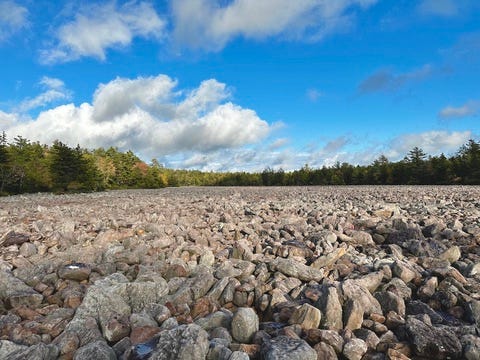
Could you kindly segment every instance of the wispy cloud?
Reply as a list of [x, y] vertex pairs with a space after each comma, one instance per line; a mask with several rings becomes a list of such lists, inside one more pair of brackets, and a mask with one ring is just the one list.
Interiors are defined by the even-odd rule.
[[123, 48], [129, 46], [135, 37], [148, 37], [161, 38], [166, 24], [159, 16], [151, 4], [146, 2], [130, 1], [119, 7], [114, 0], [105, 4], [83, 5], [76, 14], [73, 20], [66, 22], [56, 30], [56, 44], [40, 52], [40, 61], [46, 64], [72, 61], [84, 57], [92, 57], [102, 60], [106, 60], [106, 50], [113, 48]]
[[417, 8], [418, 12], [424, 15], [430, 15], [448, 17], [454, 16], [458, 14], [459, 10], [458, 0], [424, 0], [420, 2]]
[[182, 47], [212, 51], [219, 51], [231, 40], [238, 37], [257, 39], [263, 39], [275, 37], [308, 41], [317, 41], [329, 34], [336, 31], [343, 31], [351, 27], [355, 8], [368, 8], [379, 0], [337, 0], [333, 1], [315, 0], [240, 0], [226, 3], [220, 0], [184, 0], [171, 2], [174, 28], [173, 38]]
[[433, 68], [429, 63], [420, 68], [402, 73], [396, 73], [390, 69], [381, 69], [370, 75], [366, 78], [358, 85], [357, 90], [359, 94], [365, 94], [386, 91], [395, 91], [408, 84], [422, 80], [430, 76], [433, 72]]
[[21, 112], [27, 112], [33, 109], [39, 108], [51, 104], [60, 100], [70, 100], [72, 95], [70, 90], [66, 89], [64, 82], [60, 79], [48, 77], [44, 76], [40, 81], [39, 84], [43, 89], [44, 91], [35, 97], [26, 99], [20, 103], [18, 107], [14, 110]]
[[14, 34], [19, 31], [27, 25], [28, 21], [27, 22], [28, 11], [24, 6], [19, 5], [13, 1], [7, 1], [0, 1], [0, 43], [4, 41]]
[[471, 100], [460, 106], [456, 107], [452, 106], [448, 106], [442, 109], [438, 114], [439, 118], [447, 120], [448, 119], [462, 118], [478, 114], [480, 111], [480, 101], [476, 100]]
[[311, 88], [307, 90], [306, 95], [308, 99], [312, 102], [316, 102], [318, 99], [324, 95], [320, 90], [313, 88]]

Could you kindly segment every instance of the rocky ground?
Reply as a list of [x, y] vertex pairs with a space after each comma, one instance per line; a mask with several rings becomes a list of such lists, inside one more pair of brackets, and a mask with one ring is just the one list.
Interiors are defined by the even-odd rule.
[[480, 187], [312, 187], [308, 188], [187, 188], [72, 195], [29, 195], [0, 198], [0, 359], [220, 359], [224, 360], [269, 359], [480, 359]]

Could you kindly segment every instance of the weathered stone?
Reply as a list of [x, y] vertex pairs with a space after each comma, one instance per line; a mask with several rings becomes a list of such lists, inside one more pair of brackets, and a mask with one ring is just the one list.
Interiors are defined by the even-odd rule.
[[350, 299], [345, 303], [343, 311], [343, 321], [345, 329], [353, 330], [361, 328], [363, 321], [364, 314], [364, 310], [361, 304], [357, 299], [353, 298], [354, 299]]
[[320, 342], [315, 345], [314, 348], [317, 354], [317, 360], [334, 360], [338, 359], [337, 355], [333, 347], [324, 342]]
[[461, 251], [459, 247], [457, 246], [453, 246], [448, 249], [439, 255], [439, 258], [443, 260], [447, 260], [450, 264], [452, 264], [460, 259], [461, 255]]
[[172, 360], [176, 359], [181, 360], [202, 360], [206, 358], [209, 346], [208, 335], [202, 328], [194, 324], [188, 325], [181, 325], [171, 330], [162, 331], [159, 335], [158, 342], [149, 359], [154, 360]]
[[289, 324], [298, 324], [305, 330], [317, 328], [320, 324], [321, 314], [320, 310], [315, 307], [308, 304], [304, 304], [299, 307], [295, 309], [293, 313], [289, 320]]
[[74, 360], [94, 359], [101, 360], [115, 360], [118, 358], [112, 348], [107, 345], [105, 341], [96, 341], [88, 344], [78, 349], [75, 353], [73, 359]]
[[392, 269], [393, 274], [401, 279], [406, 283], [407, 283], [414, 279], [417, 275], [416, 271], [412, 268], [412, 266], [405, 262], [397, 261], [396, 260], [393, 264]]
[[25, 306], [33, 308], [37, 308], [41, 303], [44, 297], [20, 280], [15, 277], [8, 271], [0, 271], [0, 299], [4, 299], [8, 307], [16, 308], [21, 306]]
[[312, 348], [304, 340], [298, 339], [294, 339], [284, 336], [279, 336], [262, 344], [261, 353], [264, 360], [317, 360], [317, 352]]
[[18, 345], [14, 343], [7, 340], [0, 340], [0, 359], [17, 360], [33, 359], [44, 360], [53, 360], [57, 359], [59, 352], [56, 346], [52, 345], [48, 345], [41, 343], [31, 346]]
[[292, 276], [304, 281], [320, 281], [324, 276], [323, 271], [305, 265], [291, 259], [285, 259], [278, 257], [273, 261], [270, 265], [273, 271], [277, 270], [288, 276]]
[[403, 317], [405, 316], [405, 303], [403, 299], [399, 296], [389, 291], [384, 291], [382, 292], [376, 292], [374, 295], [379, 302], [382, 308], [383, 313], [388, 313], [389, 311], [393, 311]]
[[241, 343], [249, 343], [251, 339], [255, 332], [259, 330], [259, 321], [258, 316], [253, 309], [249, 308], [239, 308], [233, 317], [231, 325], [232, 329], [232, 335], [235, 340]]
[[359, 303], [365, 314], [378, 313], [382, 312], [380, 304], [378, 302], [372, 295], [368, 290], [357, 284], [355, 280], [350, 280], [350, 279], [343, 282], [341, 287], [344, 296], [346, 300], [350, 299], [355, 300]]
[[412, 316], [407, 316], [406, 329], [409, 339], [413, 345], [415, 352], [418, 356], [433, 357], [437, 359], [458, 358], [462, 355], [462, 346], [458, 338], [453, 333], [446, 329], [434, 327], [423, 322]]
[[322, 293], [315, 305], [322, 312], [321, 323], [322, 328], [333, 330], [338, 330], [342, 329], [343, 325], [342, 320], [342, 306], [341, 306], [336, 288], [332, 286], [324, 286], [322, 289]]
[[73, 263], [71, 264], [62, 266], [58, 270], [58, 276], [63, 279], [73, 280], [78, 281], [82, 281], [88, 279], [91, 272], [91, 268], [87, 264], [79, 263]]
[[347, 360], [360, 360], [367, 351], [368, 349], [367, 344], [362, 340], [357, 338], [353, 338], [351, 339], [345, 343], [343, 350], [343, 354]]
[[342, 247], [341, 247], [334, 250], [326, 255], [319, 257], [310, 265], [313, 268], [317, 269], [321, 269], [325, 267], [329, 267], [333, 265], [336, 261], [346, 254], [346, 248]]

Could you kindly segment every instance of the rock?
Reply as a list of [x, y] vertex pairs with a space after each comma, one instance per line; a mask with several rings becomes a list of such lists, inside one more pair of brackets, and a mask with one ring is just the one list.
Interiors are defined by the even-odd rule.
[[116, 360], [117, 357], [113, 349], [108, 346], [105, 341], [96, 341], [88, 344], [80, 348], [76, 351], [72, 360], [94, 359], [99, 360]]
[[318, 257], [310, 266], [313, 268], [317, 269], [321, 269], [325, 267], [329, 267], [333, 265], [336, 261], [346, 254], [346, 248], [342, 247], [341, 247], [334, 250], [326, 255]]
[[452, 264], [460, 259], [461, 255], [461, 251], [459, 247], [457, 246], [453, 246], [448, 249], [439, 255], [439, 259], [448, 261], [451, 265]]
[[426, 324], [423, 322], [412, 316], [408, 316], [406, 323], [406, 330], [409, 339], [413, 345], [415, 353], [419, 356], [421, 356], [439, 359], [456, 358], [460, 358], [462, 351], [462, 346], [458, 338], [450, 331], [444, 328], [439, 328]]
[[368, 349], [367, 344], [362, 340], [357, 338], [353, 338], [351, 339], [345, 343], [343, 350], [343, 354], [347, 360], [360, 360], [367, 351]]
[[337, 355], [333, 347], [323, 342], [322, 342], [315, 344], [314, 349], [317, 354], [317, 360], [334, 360], [338, 359]]
[[347, 301], [344, 306], [343, 315], [344, 328], [350, 330], [360, 329], [363, 323], [364, 311], [363, 307], [361, 303], [358, 299], [352, 298]]
[[40, 305], [43, 300], [43, 296], [28, 286], [23, 282], [15, 277], [9, 271], [0, 271], [0, 299], [4, 299], [7, 306], [14, 308], [25, 306], [35, 309]]
[[342, 329], [343, 325], [342, 318], [342, 306], [341, 306], [336, 288], [332, 286], [324, 286], [322, 290], [322, 294], [319, 298], [315, 305], [322, 312], [321, 323], [322, 328], [333, 330], [338, 330]]
[[320, 324], [321, 317], [321, 313], [319, 309], [306, 303], [299, 307], [295, 309], [291, 316], [289, 320], [289, 324], [298, 324], [305, 330], [318, 328]]
[[416, 271], [412, 268], [412, 266], [405, 262], [399, 261], [395, 261], [392, 266], [392, 271], [395, 276], [400, 278], [401, 279], [406, 283], [408, 283], [416, 277], [417, 275]]
[[249, 308], [239, 308], [233, 317], [231, 325], [232, 331], [232, 335], [235, 340], [241, 343], [249, 343], [251, 339], [255, 332], [259, 331], [259, 321], [258, 316], [253, 309]]
[[378, 313], [382, 313], [381, 307], [379, 303], [372, 295], [368, 290], [361, 286], [357, 284], [355, 280], [350, 279], [343, 282], [341, 286], [342, 291], [344, 296], [346, 300], [351, 299], [355, 300], [359, 303], [365, 314]]
[[55, 345], [48, 345], [41, 343], [32, 346], [28, 346], [20, 345], [14, 343], [7, 340], [0, 340], [0, 359], [17, 360], [33, 359], [37, 360], [54, 360], [58, 358], [59, 352]]
[[269, 264], [273, 271], [279, 271], [288, 276], [294, 277], [304, 281], [315, 281], [319, 282], [324, 276], [323, 270], [316, 269], [305, 265], [291, 259], [286, 259], [278, 257], [273, 261]]
[[76, 333], [69, 331], [64, 331], [64, 332], [55, 338], [52, 343], [59, 349], [60, 354], [66, 354], [75, 352], [78, 348], [80, 343], [80, 341]]
[[279, 336], [271, 340], [262, 344], [261, 352], [263, 360], [317, 360], [317, 352], [312, 348], [304, 340], [298, 339], [294, 339], [284, 336]]
[[389, 311], [393, 311], [403, 317], [405, 316], [405, 303], [403, 299], [399, 296], [389, 291], [381, 291], [383, 292], [378, 292], [374, 294], [375, 297], [379, 302], [382, 308], [383, 313], [388, 313]]
[[353, 242], [357, 245], [364, 245], [362, 246], [369, 245], [374, 245], [375, 243], [373, 240], [372, 236], [368, 232], [362, 231], [358, 231], [352, 230], [354, 231], [348, 231], [347, 234], [348, 235], [353, 239]]
[[29, 242], [24, 242], [20, 247], [19, 252], [23, 257], [28, 258], [38, 253], [37, 247], [33, 244]]
[[382, 271], [375, 271], [377, 272], [373, 272], [361, 277], [362, 278], [355, 279], [356, 283], [360, 286], [367, 289], [370, 293], [371, 293], [375, 292], [382, 282], [382, 281], [384, 277], [384, 272]]
[[58, 276], [63, 279], [73, 280], [78, 281], [82, 281], [88, 279], [91, 272], [91, 268], [87, 265], [82, 263], [73, 263], [68, 265], [63, 266], [58, 269]]
[[230, 356], [228, 359], [229, 360], [249, 360], [250, 358], [248, 354], [242, 351], [234, 351]]
[[102, 332], [105, 339], [111, 343], [115, 343], [130, 334], [130, 325], [127, 316], [111, 315], [109, 319], [103, 322], [102, 323]]
[[463, 357], [468, 360], [476, 360], [480, 359], [480, 339], [478, 336], [470, 335], [466, 335], [462, 337], [461, 342], [464, 346]]
[[159, 335], [157, 344], [151, 355], [150, 360], [165, 360], [169, 359], [174, 360], [202, 360], [206, 358], [209, 347], [208, 335], [200, 326], [193, 324], [181, 325], [171, 330], [162, 331]]
[[134, 327], [132, 330], [130, 334], [130, 339], [132, 344], [134, 345], [148, 342], [149, 341], [162, 330], [158, 326], [144, 325], [146, 326], [142, 326]]

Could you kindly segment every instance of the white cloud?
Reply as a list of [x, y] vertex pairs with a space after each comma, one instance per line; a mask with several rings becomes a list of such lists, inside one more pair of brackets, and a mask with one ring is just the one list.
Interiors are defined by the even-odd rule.
[[44, 76], [39, 83], [44, 89], [42, 93], [33, 98], [29, 98], [22, 101], [16, 109], [16, 111], [21, 112], [27, 112], [33, 109], [39, 108], [60, 100], [69, 100], [71, 97], [71, 92], [65, 88], [65, 83], [61, 80], [56, 78], [52, 78]]
[[316, 41], [335, 31], [342, 31], [352, 25], [352, 7], [357, 6], [365, 8], [375, 4], [378, 0], [337, 0], [333, 1], [317, 0], [236, 0], [226, 3], [220, 0], [179, 0], [171, 2], [174, 27], [174, 39], [182, 46], [198, 49], [217, 51], [223, 48], [228, 42], [237, 37], [242, 37], [256, 39], [263, 39], [275, 36], [292, 39], [300, 39], [310, 41]]
[[56, 32], [57, 44], [50, 48], [42, 50], [40, 61], [44, 63], [54, 63], [72, 61], [84, 57], [92, 57], [102, 60], [106, 60], [106, 50], [112, 48], [123, 48], [129, 46], [135, 37], [162, 37], [165, 26], [165, 22], [158, 15], [150, 3], [133, 1], [127, 3], [119, 7], [114, 0], [105, 4], [83, 6], [72, 21], [66, 23], [59, 27]]
[[170, 154], [201, 152], [208, 152], [239, 147], [257, 142], [265, 138], [273, 128], [252, 110], [243, 108], [228, 101], [229, 93], [225, 85], [212, 79], [202, 82], [199, 87], [189, 92], [175, 90], [177, 82], [165, 75], [155, 77], [128, 79], [118, 78], [109, 83], [100, 85], [94, 95], [92, 104], [84, 103], [79, 106], [67, 104], [40, 113], [37, 118], [28, 121], [12, 118], [12, 113], [0, 116], [8, 126], [4, 128], [11, 137], [20, 135], [32, 140], [50, 144], [57, 138], [73, 147], [77, 144], [90, 148], [116, 146], [124, 150], [130, 149], [146, 158], [160, 157]]
[[420, 68], [402, 73], [395, 73], [390, 69], [382, 69], [377, 71], [366, 78], [358, 85], [358, 92], [361, 94], [371, 93], [383, 91], [395, 91], [409, 83], [420, 81], [426, 78], [432, 74], [433, 70], [431, 65], [427, 64]]
[[398, 160], [404, 157], [409, 151], [415, 147], [418, 147], [424, 150], [428, 155], [437, 155], [441, 153], [445, 153], [447, 154], [456, 151], [472, 137], [472, 131], [454, 131], [450, 132], [442, 130], [443, 131], [429, 131], [421, 133], [406, 134], [396, 137], [389, 145], [385, 155], [391, 160]]
[[480, 111], [480, 101], [470, 100], [463, 105], [458, 107], [450, 106], [445, 107], [439, 112], [438, 116], [443, 119], [447, 119], [460, 118], [466, 117], [478, 114]]
[[12, 1], [0, 1], [0, 42], [4, 41], [9, 37], [23, 28], [27, 25], [27, 21], [28, 11], [25, 7], [19, 5]]

